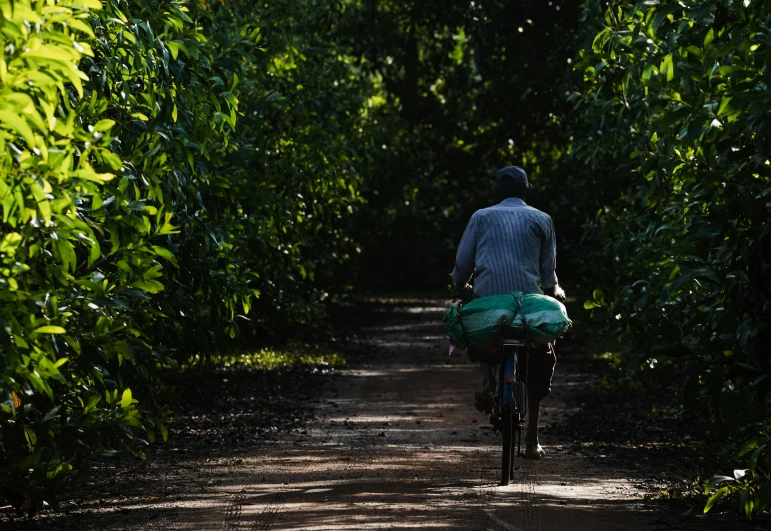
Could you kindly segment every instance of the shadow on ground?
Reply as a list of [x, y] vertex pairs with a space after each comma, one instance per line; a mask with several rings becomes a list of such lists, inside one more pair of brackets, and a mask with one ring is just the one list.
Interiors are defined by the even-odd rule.
[[[188, 402], [172, 443], [145, 462], [127, 460], [100, 464], [91, 483], [65, 502], [66, 514], [48, 514], [33, 522], [3, 522], [3, 529], [72, 529], [331, 530], [335, 529], [552, 530], [723, 529], [728, 521], [737, 529], [755, 529], [754, 524], [698, 516], [698, 510], [683, 517], [681, 507], [646, 498], [652, 461], [666, 457], [669, 440], [656, 434], [640, 439], [635, 415], [624, 418], [624, 397], [596, 392], [599, 376], [596, 364], [574, 361], [570, 343], [561, 343], [553, 396], [544, 403], [542, 438], [550, 455], [540, 463], [518, 459], [515, 483], [499, 488], [500, 437], [470, 403], [479, 378], [476, 367], [459, 355], [448, 358], [441, 325], [445, 302], [429, 300], [375, 301], [357, 308], [349, 318], [359, 338], [367, 338], [355, 364], [343, 370], [330, 384], [327, 375], [292, 395], [296, 376], [288, 373], [269, 380], [250, 373], [225, 374]], [[284, 424], [264, 421], [272, 416], [292, 420]], [[613, 407], [601, 405], [615, 400]]]

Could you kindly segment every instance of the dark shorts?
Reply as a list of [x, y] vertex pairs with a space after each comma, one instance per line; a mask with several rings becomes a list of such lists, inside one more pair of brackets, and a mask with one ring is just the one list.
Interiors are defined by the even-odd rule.
[[[549, 395], [551, 391], [551, 383], [556, 363], [556, 356], [553, 345], [540, 345], [528, 347], [527, 356], [521, 348], [518, 361], [520, 374], [527, 379], [528, 397], [532, 400], [541, 400]], [[486, 361], [496, 364], [500, 362], [500, 352], [475, 352], [468, 349], [468, 358], [473, 361]]]

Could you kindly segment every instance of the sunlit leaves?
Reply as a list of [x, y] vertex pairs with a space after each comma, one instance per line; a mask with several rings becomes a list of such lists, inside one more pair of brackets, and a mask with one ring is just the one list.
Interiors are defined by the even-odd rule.
[[43, 326], [38, 328], [33, 331], [33, 333], [40, 334], [62, 334], [67, 333], [65, 329], [59, 326], [49, 325]]
[[[248, 43], [230, 18], [227, 29], [210, 40], [180, 1], [168, 0], [93, 1], [2, 1], [0, 79], [0, 203], [4, 228], [0, 242], [0, 391], [9, 396], [24, 396], [25, 406], [12, 426], [0, 415], [0, 490], [21, 492], [37, 501], [55, 491], [58, 483], [74, 479], [68, 472], [82, 469], [92, 455], [136, 449], [138, 440], [156, 437], [152, 428], [164, 409], [142, 399], [150, 386], [158, 387], [156, 370], [173, 364], [166, 349], [177, 339], [164, 311], [175, 303], [187, 311], [191, 300], [201, 300], [194, 264], [177, 260], [181, 246], [200, 248], [200, 227], [212, 225], [195, 213], [182, 224], [175, 217], [208, 208], [200, 202], [223, 160], [236, 118], [237, 95], [232, 92], [234, 72], [249, 60]], [[190, 286], [188, 298], [159, 299], [181, 262], [189, 268], [173, 282]], [[207, 287], [214, 310], [205, 311], [207, 324], [216, 332], [223, 324], [210, 316], [223, 306], [217, 288]], [[206, 264], [208, 271], [236, 278], [219, 255]], [[163, 347], [153, 338], [154, 328], [165, 332]], [[217, 126], [216, 112], [224, 117]]]

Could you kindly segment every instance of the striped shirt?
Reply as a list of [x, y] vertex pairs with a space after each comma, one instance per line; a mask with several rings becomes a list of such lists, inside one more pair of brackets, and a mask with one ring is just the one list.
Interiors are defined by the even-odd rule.
[[542, 293], [540, 288], [549, 289], [558, 283], [556, 275], [556, 245], [553, 223], [549, 215], [529, 206], [521, 198], [508, 198], [499, 204], [476, 212], [467, 226], [457, 250], [456, 264], [451, 276], [456, 283], [466, 283], [474, 273], [474, 295], [481, 297], [519, 291], [526, 293]]

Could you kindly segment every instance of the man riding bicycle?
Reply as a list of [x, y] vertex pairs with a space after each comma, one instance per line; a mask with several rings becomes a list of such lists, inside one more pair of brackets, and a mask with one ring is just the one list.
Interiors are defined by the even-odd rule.
[[[458, 247], [455, 266], [451, 276], [460, 290], [468, 297], [483, 297], [518, 291], [525, 293], [543, 293], [561, 301], [565, 301], [565, 294], [558, 284], [556, 273], [556, 244], [553, 224], [549, 215], [527, 205], [525, 201], [532, 187], [524, 170], [517, 166], [507, 166], [496, 173], [496, 194], [500, 203], [478, 211], [471, 217]], [[556, 358], [552, 345], [531, 347], [527, 370], [528, 420], [525, 457], [537, 459], [545, 454], [538, 440], [538, 422], [541, 400], [549, 395]], [[475, 395], [477, 410], [490, 413], [494, 404], [493, 393], [495, 389], [493, 370], [496, 352], [475, 352], [470, 349], [468, 355], [472, 361], [479, 361], [483, 377], [483, 389]], [[468, 284], [474, 276], [473, 288]]]

